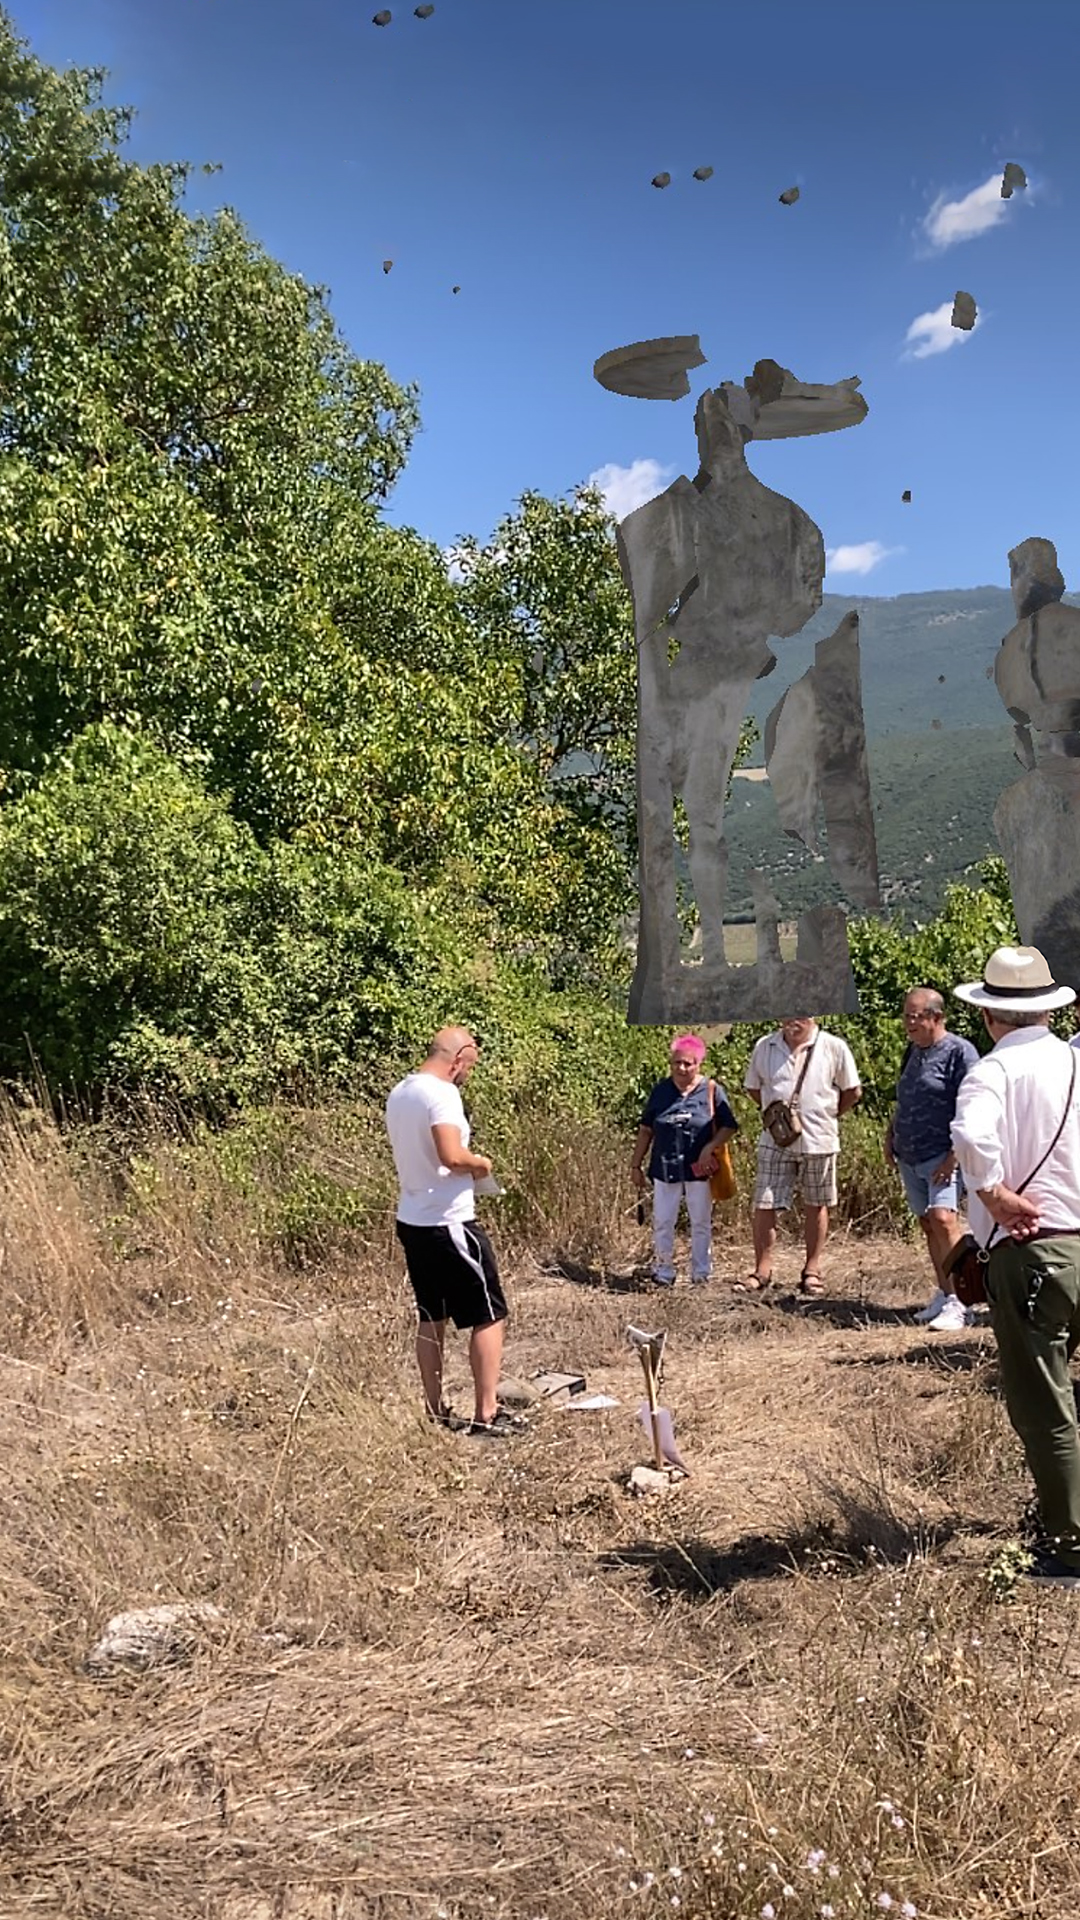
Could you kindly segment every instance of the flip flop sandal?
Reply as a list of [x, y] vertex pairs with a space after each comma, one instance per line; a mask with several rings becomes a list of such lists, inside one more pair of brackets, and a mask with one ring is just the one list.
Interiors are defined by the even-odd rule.
[[772, 1274], [764, 1276], [756, 1272], [732, 1283], [732, 1292], [748, 1295], [756, 1295], [765, 1292], [772, 1284]]
[[798, 1291], [802, 1297], [822, 1297], [825, 1293], [824, 1283], [820, 1275], [804, 1270], [801, 1275]]

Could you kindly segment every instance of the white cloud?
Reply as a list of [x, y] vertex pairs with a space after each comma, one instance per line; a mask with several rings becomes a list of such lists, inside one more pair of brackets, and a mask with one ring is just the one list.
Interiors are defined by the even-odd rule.
[[905, 339], [907, 349], [906, 358], [922, 358], [941, 353], [966, 340], [982, 325], [983, 315], [977, 314], [974, 328], [968, 330], [952, 327], [953, 300], [947, 300], [936, 309], [919, 315], [909, 326]]
[[829, 574], [849, 573], [865, 576], [886, 559], [905, 552], [902, 547], [887, 548], [875, 539], [858, 544], [846, 545], [826, 550], [826, 565]]
[[669, 482], [676, 470], [651, 458], [638, 458], [626, 467], [611, 462], [588, 475], [588, 485], [600, 491], [609, 510], [617, 520], [621, 520], [661, 492]]
[[922, 223], [923, 230], [932, 247], [939, 251], [992, 230], [1008, 217], [1009, 208], [1028, 198], [1027, 191], [1014, 193], [1008, 201], [1001, 197], [1003, 167], [979, 186], [958, 200], [950, 200], [943, 194], [938, 196]]
[[442, 549], [442, 556], [445, 564], [448, 577], [452, 583], [459, 584], [464, 581], [467, 576], [461, 562], [464, 555], [463, 550], [453, 545]]

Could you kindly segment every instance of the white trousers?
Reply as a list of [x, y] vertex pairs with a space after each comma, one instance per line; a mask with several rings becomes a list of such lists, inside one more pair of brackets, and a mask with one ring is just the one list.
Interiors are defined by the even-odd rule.
[[674, 1254], [675, 1230], [681, 1201], [685, 1198], [691, 1229], [691, 1273], [694, 1280], [708, 1280], [711, 1269], [711, 1238], [712, 1204], [708, 1180], [669, 1182], [656, 1180], [653, 1184], [653, 1223], [654, 1273], [658, 1280], [669, 1281], [675, 1278]]

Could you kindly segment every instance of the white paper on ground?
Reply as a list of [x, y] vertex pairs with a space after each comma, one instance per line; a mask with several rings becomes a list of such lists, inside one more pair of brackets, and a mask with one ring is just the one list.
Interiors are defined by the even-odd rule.
[[611, 1396], [601, 1393], [589, 1395], [580, 1395], [572, 1396], [561, 1404], [564, 1409], [575, 1410], [597, 1410], [616, 1407], [620, 1405], [619, 1401]]
[[[667, 1463], [680, 1469], [685, 1472], [689, 1472], [676, 1444], [672, 1416], [668, 1409], [660, 1407], [657, 1411], [661, 1455]], [[652, 1420], [648, 1402], [644, 1400], [639, 1407], [638, 1421], [651, 1444], [653, 1437]]]
[[480, 1195], [496, 1197], [502, 1194], [504, 1190], [493, 1175], [490, 1173], [474, 1180], [474, 1192]]

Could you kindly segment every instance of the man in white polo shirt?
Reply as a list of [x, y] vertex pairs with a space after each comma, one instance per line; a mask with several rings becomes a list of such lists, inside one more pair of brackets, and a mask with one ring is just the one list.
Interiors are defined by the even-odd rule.
[[452, 1424], [441, 1395], [446, 1321], [470, 1330], [469, 1356], [475, 1391], [474, 1417], [468, 1431], [471, 1435], [501, 1438], [526, 1424], [498, 1404], [497, 1391], [508, 1310], [490, 1240], [475, 1219], [475, 1181], [491, 1176], [491, 1160], [469, 1151], [470, 1129], [459, 1090], [478, 1060], [479, 1044], [465, 1028], [445, 1027], [435, 1035], [422, 1066], [395, 1085], [386, 1104], [386, 1120], [400, 1185], [395, 1231], [402, 1245], [418, 1311], [416, 1354], [429, 1416], [443, 1424]]
[[777, 1212], [790, 1206], [797, 1186], [801, 1191], [804, 1212], [805, 1260], [798, 1291], [805, 1296], [819, 1296], [825, 1291], [818, 1268], [828, 1232], [828, 1209], [837, 1201], [836, 1168], [839, 1146], [839, 1117], [852, 1108], [862, 1095], [854, 1059], [845, 1041], [822, 1030], [811, 1017], [785, 1019], [780, 1028], [755, 1044], [744, 1082], [745, 1092], [764, 1112], [777, 1100], [796, 1107], [803, 1130], [789, 1146], [779, 1147], [764, 1126], [758, 1143], [754, 1209], [754, 1272], [735, 1284], [735, 1291], [758, 1294], [771, 1284]]

